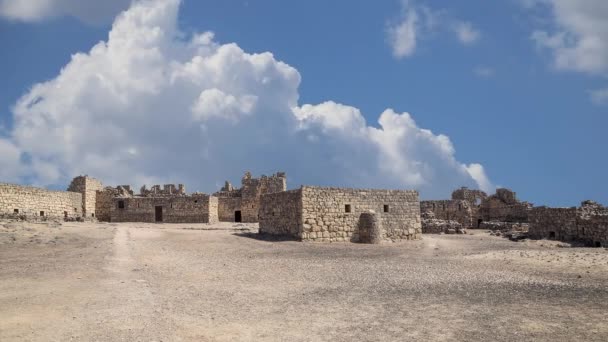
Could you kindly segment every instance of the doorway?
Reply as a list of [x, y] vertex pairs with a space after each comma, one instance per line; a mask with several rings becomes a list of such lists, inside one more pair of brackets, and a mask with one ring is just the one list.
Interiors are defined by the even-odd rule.
[[235, 211], [235, 222], [242, 222], [241, 211]]
[[158, 222], [162, 222], [163, 220], [163, 207], [161, 206], [156, 206], [155, 209], [155, 221]]

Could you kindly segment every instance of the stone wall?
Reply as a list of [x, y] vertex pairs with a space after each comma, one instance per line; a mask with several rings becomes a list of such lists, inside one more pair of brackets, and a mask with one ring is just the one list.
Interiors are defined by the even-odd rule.
[[304, 186], [302, 190], [303, 204], [303, 225], [302, 240], [327, 242], [340, 241], [359, 241], [358, 225], [361, 214], [365, 212], [373, 211], [380, 214], [383, 231], [383, 240], [419, 239], [421, 235], [421, 226], [419, 196], [417, 191], [328, 188]]
[[76, 192], [54, 191], [34, 187], [0, 183], [0, 214], [10, 216], [20, 217], [28, 219], [42, 219], [46, 218], [61, 219], [69, 218], [70, 219], [82, 218], [82, 194]]
[[261, 234], [269, 234], [287, 236], [300, 240], [302, 238], [301, 234], [303, 225], [302, 218], [302, 189], [273, 193], [263, 195], [260, 203], [259, 216], [260, 225], [259, 230]]
[[111, 214], [115, 205], [113, 201], [114, 197], [118, 197], [119, 191], [116, 189], [111, 187], [107, 187], [104, 189], [96, 192], [96, 210], [95, 208], [97, 219], [100, 221], [107, 222], [111, 222]]
[[80, 176], [73, 179], [70, 185], [67, 190], [73, 192], [78, 192], [83, 194], [82, 199], [82, 207], [83, 217], [90, 219], [95, 219], [96, 215], [96, 204], [97, 192], [103, 189], [102, 183], [96, 179], [86, 176]]
[[304, 186], [300, 189], [281, 193], [262, 195], [260, 210], [260, 232], [269, 234], [282, 235], [289, 235], [299, 240], [325, 242], [337, 242], [346, 241], [359, 242], [360, 219], [362, 214], [372, 212], [377, 213], [379, 224], [382, 228], [382, 240], [409, 240], [421, 238], [421, 228], [419, 196], [417, 191], [329, 188]]
[[528, 222], [528, 216], [532, 206], [530, 203], [517, 201], [516, 193], [508, 189], [502, 189], [497, 189], [496, 194], [489, 197], [481, 203], [479, 210], [479, 218], [483, 221], [521, 222]]
[[[218, 221], [217, 209], [219, 200], [215, 197], [206, 195], [194, 195], [190, 196], [160, 197], [112, 197], [113, 202], [110, 217], [110, 222], [153, 222], [176, 223], [214, 223]], [[157, 221], [156, 214], [156, 207], [162, 207], [162, 217], [160, 221]]]
[[241, 201], [242, 201], [241, 197], [219, 197], [218, 200], [219, 205], [218, 208], [218, 213], [219, 221], [224, 222], [235, 222], [235, 214], [237, 211], [241, 211]]
[[212, 194], [220, 199], [219, 205], [220, 221], [235, 222], [235, 212], [240, 211], [242, 222], [258, 222], [258, 215], [261, 197], [264, 194], [286, 191], [286, 178], [285, 173], [279, 172], [270, 176], [263, 175], [259, 178], [253, 178], [250, 172], [246, 172], [241, 181], [242, 185], [241, 189], [235, 189], [228, 181], [220, 191]]
[[452, 192], [452, 200], [464, 200], [468, 202], [472, 205], [477, 205], [481, 204], [481, 202], [487, 198], [487, 194], [485, 192], [478, 190], [473, 190], [466, 187], [463, 187]]
[[531, 210], [529, 217], [530, 221], [529, 236], [535, 239], [551, 239], [565, 241], [581, 241], [591, 246], [601, 246], [608, 247], [608, 208], [601, 206], [594, 202], [588, 201], [582, 203], [581, 207], [561, 208], [536, 207]]
[[475, 214], [474, 213], [473, 206], [469, 201], [463, 200], [438, 200], [434, 201], [420, 201], [421, 213], [432, 212], [435, 219], [447, 221], [455, 221], [465, 228], [470, 228], [476, 226], [477, 222], [474, 218]]

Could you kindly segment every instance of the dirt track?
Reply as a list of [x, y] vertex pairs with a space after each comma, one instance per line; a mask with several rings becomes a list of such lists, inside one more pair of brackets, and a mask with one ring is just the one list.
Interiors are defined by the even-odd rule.
[[286, 241], [262, 241], [225, 223], [212, 227], [203, 225], [85, 224], [25, 224], [0, 222], [0, 341], [9, 341], [349, 341], [413, 340], [428, 341], [503, 341], [526, 340], [566, 341], [605, 341], [608, 334], [608, 252], [604, 249], [560, 248], [553, 242], [513, 242], [479, 232], [465, 236], [428, 236], [422, 241], [377, 246], [354, 244], [315, 244]]

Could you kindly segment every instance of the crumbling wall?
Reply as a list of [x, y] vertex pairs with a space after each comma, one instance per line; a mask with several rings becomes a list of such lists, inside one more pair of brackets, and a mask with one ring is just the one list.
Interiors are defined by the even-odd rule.
[[461, 223], [452, 220], [438, 219], [432, 211], [423, 211], [421, 215], [422, 223], [422, 234], [462, 234], [466, 233], [466, 229]]
[[104, 189], [102, 184], [99, 180], [86, 176], [79, 176], [73, 179], [67, 190], [73, 192], [78, 192], [82, 194], [82, 209], [83, 217], [90, 219], [95, 219], [96, 215], [96, 209], [97, 191]]
[[537, 239], [550, 239], [566, 241], [571, 240], [573, 236], [577, 236], [579, 234], [576, 221], [577, 213], [576, 207], [568, 208], [535, 207], [530, 211], [529, 220], [530, 221], [529, 234], [530, 238]]
[[82, 194], [77, 192], [53, 191], [40, 188], [10, 184], [0, 183], [0, 214], [13, 217], [19, 217], [27, 219], [43, 219], [47, 218], [60, 219], [74, 219], [82, 217]]
[[302, 240], [327, 242], [340, 241], [359, 241], [359, 220], [362, 213], [372, 211], [380, 213], [384, 240], [421, 239], [421, 228], [419, 196], [417, 191], [330, 188], [302, 186], [303, 219]]
[[302, 236], [303, 221], [302, 220], [302, 189], [288, 191], [271, 193], [262, 195], [259, 211], [259, 229], [260, 233], [265, 234], [279, 235], [288, 236], [300, 240]]
[[447, 221], [455, 221], [465, 228], [470, 228], [476, 226], [477, 222], [476, 222], [472, 205], [469, 201], [463, 200], [437, 200], [433, 201], [420, 201], [421, 213], [432, 212], [435, 219]]
[[464, 200], [468, 202], [472, 205], [479, 205], [484, 200], [488, 197], [486, 193], [480, 190], [473, 190], [466, 187], [463, 187], [452, 192], [452, 200]]
[[495, 194], [489, 197], [481, 203], [479, 210], [479, 218], [483, 221], [521, 222], [528, 222], [529, 213], [532, 206], [530, 203], [517, 201], [516, 193], [508, 189], [497, 189]]
[[530, 220], [529, 237], [537, 239], [552, 239], [564, 241], [581, 241], [590, 246], [601, 247], [608, 247], [608, 208], [602, 206], [592, 201], [584, 201], [579, 208], [574, 207], [570, 208], [559, 208], [537, 207], [532, 209], [530, 215]]
[[258, 222], [258, 215], [261, 198], [264, 194], [286, 191], [286, 178], [285, 173], [279, 172], [270, 176], [263, 175], [259, 178], [253, 178], [250, 172], [246, 172], [241, 181], [242, 185], [241, 189], [236, 189], [227, 181], [221, 190], [213, 194], [220, 199], [219, 204], [219, 215], [220, 221], [235, 222], [235, 212], [240, 210], [242, 222]]
[[[111, 199], [113, 203], [110, 216], [110, 222], [153, 222], [176, 223], [212, 223], [217, 222], [217, 213], [218, 199], [212, 196], [199, 194], [190, 196], [156, 197], [115, 197]], [[162, 219], [157, 222], [156, 211], [156, 207], [162, 207]]]
[[118, 196], [119, 192], [116, 188], [107, 187], [102, 190], [96, 191], [96, 208], [95, 210], [98, 221], [111, 222], [111, 215], [114, 205], [113, 199]]

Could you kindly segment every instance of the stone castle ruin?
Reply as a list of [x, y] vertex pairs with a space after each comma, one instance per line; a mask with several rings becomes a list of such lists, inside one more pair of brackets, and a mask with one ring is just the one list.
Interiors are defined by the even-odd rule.
[[73, 179], [66, 191], [55, 191], [28, 186], [0, 183], [0, 217], [34, 221], [55, 220], [77, 221], [94, 220], [109, 222], [152, 222], [175, 223], [259, 222], [260, 233], [275, 236], [283, 236], [302, 241], [337, 242], [343, 241], [377, 243], [381, 241], [412, 240], [421, 238], [421, 234], [466, 233], [466, 229], [479, 228], [495, 231], [528, 231], [531, 238], [543, 238], [567, 241], [581, 241], [590, 246], [608, 246], [608, 208], [587, 200], [578, 208], [557, 208], [535, 207], [530, 203], [518, 200], [515, 192], [508, 189], [497, 189], [495, 194], [489, 196], [484, 192], [463, 187], [454, 191], [450, 200], [419, 201], [418, 191], [333, 188], [305, 186], [287, 192], [285, 173], [279, 172], [270, 176], [254, 177], [247, 171], [241, 181], [241, 188], [236, 188], [229, 183], [211, 195], [197, 192], [188, 194], [183, 184], [154, 185], [149, 189], [144, 185], [137, 194], [127, 185], [104, 187], [100, 181], [85, 175]]
[[423, 232], [434, 233], [448, 233], [459, 230], [463, 233], [465, 229], [473, 228], [492, 229], [498, 227], [510, 227], [514, 225], [528, 224], [529, 213], [533, 205], [527, 202], [522, 202], [518, 200], [515, 192], [505, 188], [497, 189], [496, 194], [489, 196], [484, 191], [472, 190], [465, 187], [453, 191], [451, 200], [434, 200], [421, 202], [421, 215], [426, 218], [423, 222]]
[[219, 191], [212, 195], [218, 198], [218, 215], [220, 221], [229, 222], [244, 222], [253, 223], [258, 222], [258, 212], [262, 195], [272, 193], [283, 192], [287, 190], [286, 177], [285, 173], [279, 172], [268, 177], [263, 175], [259, 178], [252, 178], [250, 172], [246, 172], [241, 181], [241, 188], [237, 189], [232, 186], [227, 180], [224, 187]]

